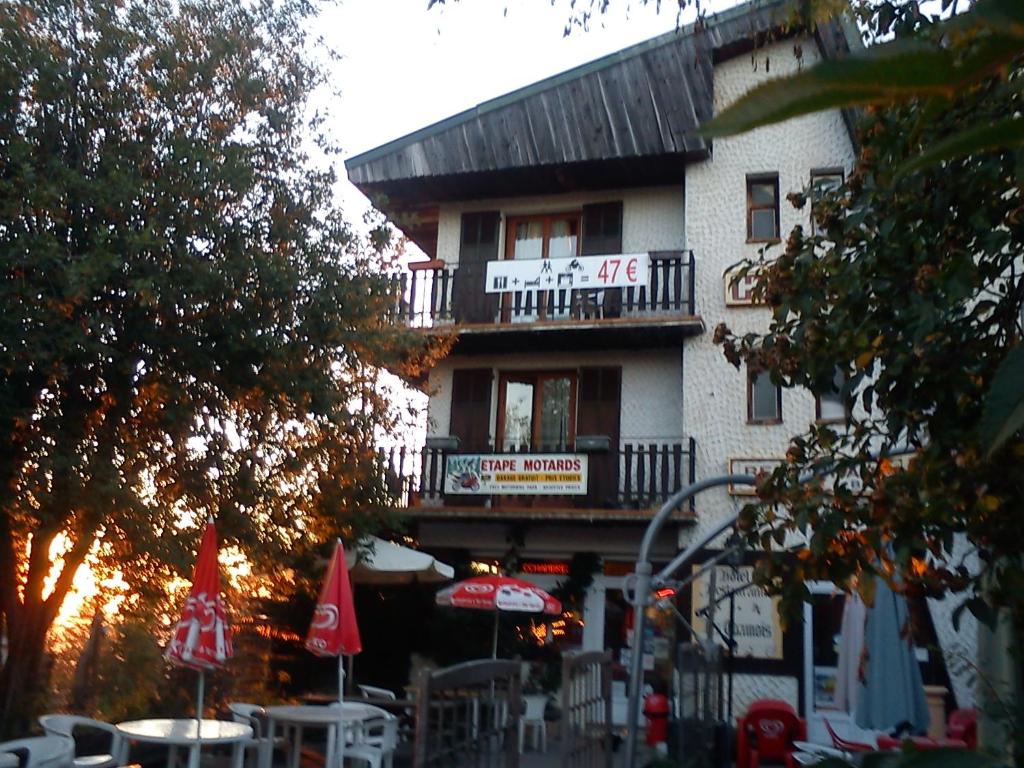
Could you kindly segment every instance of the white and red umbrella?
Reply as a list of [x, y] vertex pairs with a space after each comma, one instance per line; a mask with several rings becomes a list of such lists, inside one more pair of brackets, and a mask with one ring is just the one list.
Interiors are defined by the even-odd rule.
[[545, 591], [528, 582], [510, 577], [493, 575], [473, 578], [459, 582], [436, 593], [436, 604], [444, 606], [494, 611], [495, 615], [492, 645], [492, 659], [497, 657], [498, 624], [500, 612], [508, 611], [551, 614], [560, 614], [562, 610], [561, 602]]
[[339, 703], [343, 697], [344, 683], [343, 655], [355, 655], [362, 651], [361, 641], [355, 613], [353, 597], [342, 543], [339, 539], [328, 567], [318, 603], [314, 611], [306, 642], [306, 649], [321, 657], [337, 656], [339, 675]]
[[194, 571], [192, 588], [189, 593], [182, 616], [165, 651], [165, 657], [174, 664], [198, 670], [199, 677], [196, 718], [201, 722], [202, 718], [205, 671], [223, 666], [226, 661], [234, 655], [225, 607], [220, 594], [220, 581], [218, 561], [218, 549], [215, 525], [212, 516], [208, 521], [200, 546]]

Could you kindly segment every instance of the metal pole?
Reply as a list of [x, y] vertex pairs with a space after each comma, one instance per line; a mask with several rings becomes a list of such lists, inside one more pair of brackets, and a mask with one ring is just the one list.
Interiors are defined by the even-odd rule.
[[708, 603], [705, 615], [705, 636], [704, 640], [705, 656], [702, 717], [705, 725], [710, 718], [711, 710], [711, 662], [714, 657], [714, 652], [716, 645], [714, 639], [716, 604], [717, 576], [716, 570], [712, 568], [709, 574], [708, 589]]
[[338, 701], [339, 705], [343, 705], [344, 695], [344, 682], [345, 678], [344, 663], [344, 658], [343, 654], [339, 652], [338, 657], [338, 677], [339, 681], [338, 688]]
[[196, 712], [197, 726], [197, 741], [201, 739], [201, 726], [203, 713], [204, 697], [205, 669], [200, 668], [199, 672], [197, 696], [197, 708]]
[[[681, 504], [704, 490], [728, 484], [754, 485], [756, 481], [752, 475], [725, 475], [698, 482], [679, 490], [664, 503], [649, 523], [642, 539], [635, 570], [636, 578], [632, 604], [634, 615], [633, 647], [630, 668], [630, 682], [627, 717], [626, 755], [626, 767], [631, 768], [635, 764], [640, 714], [640, 699], [643, 671], [643, 640], [646, 608], [652, 586], [660, 582], [665, 569], [658, 575], [657, 582], [652, 577], [651, 553], [656, 538], [662, 527]], [[709, 542], [731, 525], [732, 521], [727, 525], [712, 530], [711, 535], [704, 537]], [[702, 538], [701, 549], [707, 543]], [[687, 552], [694, 548], [692, 544]]]
[[492, 648], [492, 659], [497, 659], [498, 636], [499, 632], [499, 621], [500, 611], [496, 609], [495, 611], [493, 627]]
[[[756, 486], [756, 479], [750, 475], [725, 475], [692, 484], [678, 491], [665, 502], [649, 523], [642, 540], [636, 565], [636, 591], [633, 597], [634, 619], [634, 643], [643, 638], [644, 611], [652, 583], [661, 582], [688, 561], [701, 549], [725, 530], [735, 524], [739, 514], [734, 514], [714, 528], [699, 541], [692, 544], [675, 558], [652, 579], [650, 557], [655, 538], [676, 507], [705, 490], [730, 484]], [[630, 673], [629, 705], [627, 713], [627, 733], [625, 759], [627, 768], [633, 768], [635, 764], [639, 719], [639, 697], [642, 686], [642, 658], [631, 658]], [[916, 447], [902, 445], [888, 450], [872, 452], [871, 459], [914, 453]], [[835, 466], [826, 466], [818, 471], [800, 476], [800, 483], [833, 473]]]

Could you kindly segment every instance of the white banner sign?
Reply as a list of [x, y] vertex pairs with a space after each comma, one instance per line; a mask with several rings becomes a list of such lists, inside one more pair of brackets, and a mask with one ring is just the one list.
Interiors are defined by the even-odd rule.
[[445, 494], [582, 495], [587, 494], [588, 474], [587, 454], [453, 454], [446, 457], [444, 488]]
[[541, 290], [594, 289], [647, 286], [649, 278], [649, 253], [597, 256], [583, 256], [567, 258], [489, 261], [487, 265], [485, 293], [497, 293]]
[[[733, 593], [734, 609], [733, 638], [736, 643], [735, 653], [737, 657], [768, 659], [783, 659], [782, 629], [778, 613], [778, 598], [767, 595], [761, 587], [752, 585], [753, 566], [740, 566], [734, 569], [730, 566], [715, 566], [715, 593], [718, 600], [715, 611], [715, 623], [728, 638], [730, 633], [729, 628], [730, 609], [728, 594]], [[709, 570], [693, 581], [691, 623], [697, 636], [702, 639], [706, 637], [706, 618], [702, 612], [708, 605], [710, 574]], [[723, 639], [716, 631], [713, 638], [720, 645], [726, 645]], [[694, 565], [694, 571], [702, 566]]]

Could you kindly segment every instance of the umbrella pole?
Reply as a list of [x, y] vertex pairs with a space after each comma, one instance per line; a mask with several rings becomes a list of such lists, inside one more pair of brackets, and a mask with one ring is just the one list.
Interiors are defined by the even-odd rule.
[[343, 654], [339, 653], [338, 658], [338, 677], [339, 681], [338, 690], [338, 700], [339, 704], [342, 704], [344, 697], [344, 683], [345, 679], [344, 660]]
[[497, 659], [498, 635], [500, 611], [496, 610], [495, 611], [492, 644], [492, 659]]
[[203, 713], [204, 697], [205, 670], [201, 669], [199, 671], [197, 698], [197, 708], [196, 712], [197, 726], [197, 739], [201, 739], [201, 725]]

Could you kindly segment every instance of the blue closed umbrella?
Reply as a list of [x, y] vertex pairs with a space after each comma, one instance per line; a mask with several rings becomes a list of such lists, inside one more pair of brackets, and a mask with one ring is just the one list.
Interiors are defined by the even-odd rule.
[[855, 718], [857, 724], [864, 728], [891, 732], [906, 723], [914, 733], [926, 732], [930, 719], [923, 684], [910, 629], [908, 605], [904, 597], [896, 593], [879, 578], [873, 605], [867, 611], [863, 649], [864, 657], [862, 676], [857, 698]]

